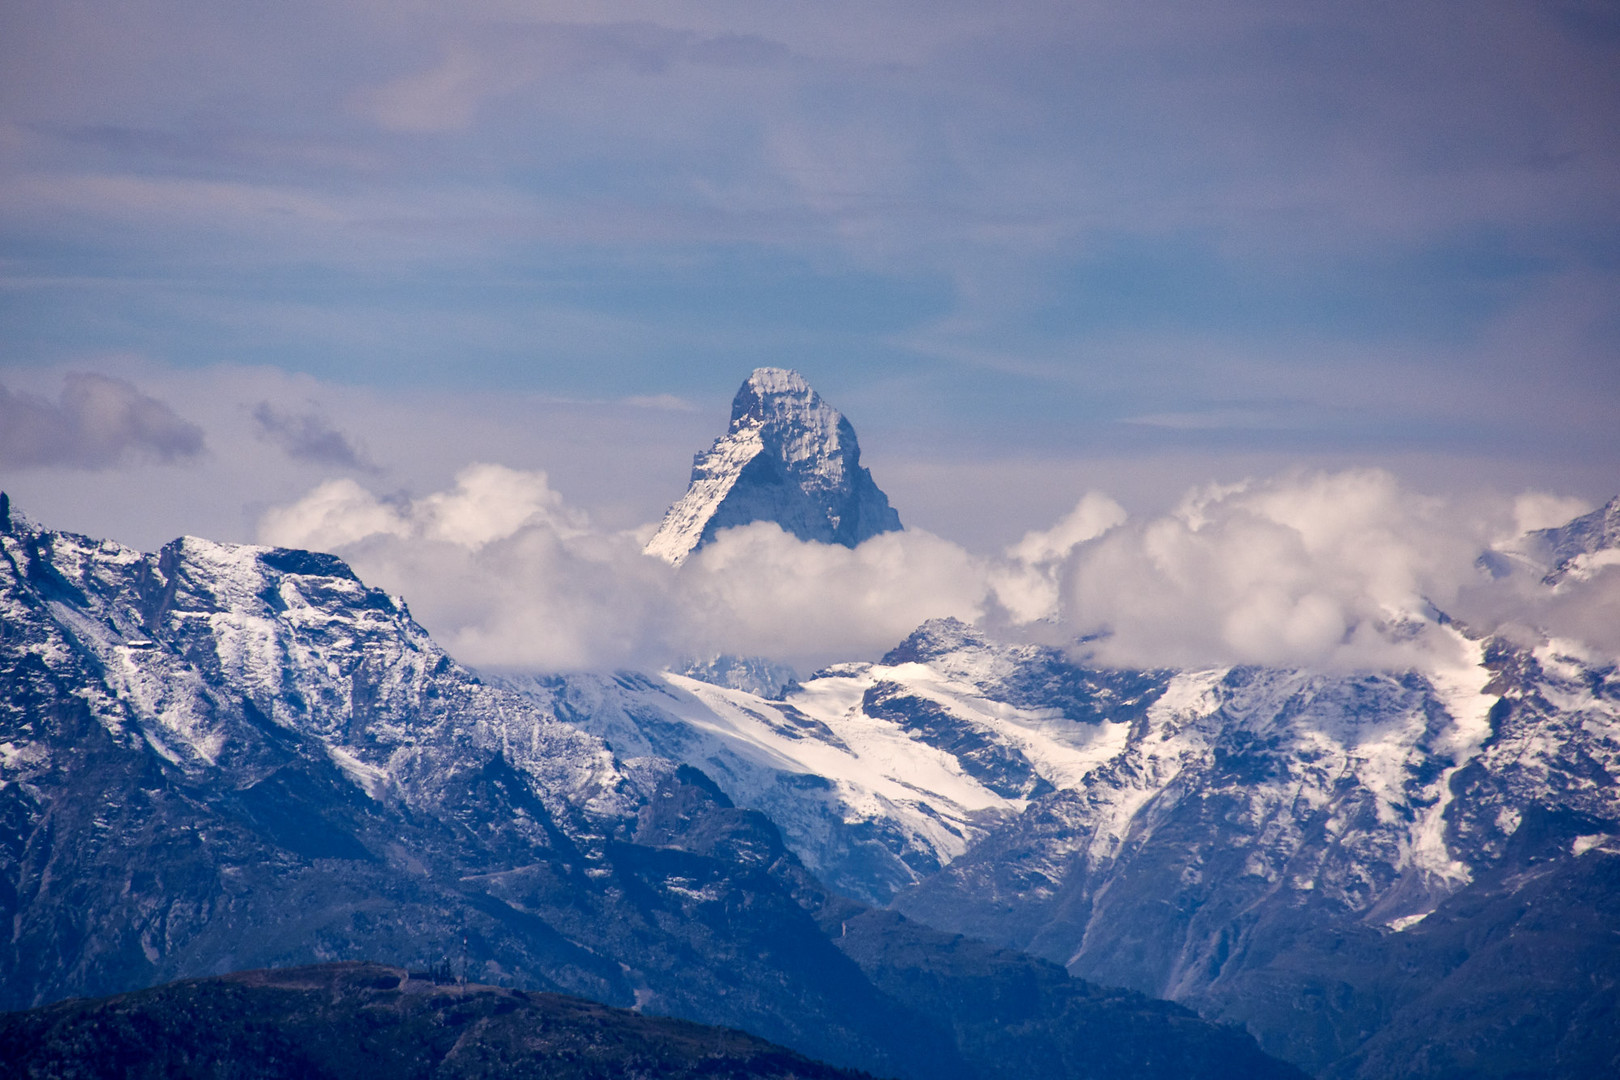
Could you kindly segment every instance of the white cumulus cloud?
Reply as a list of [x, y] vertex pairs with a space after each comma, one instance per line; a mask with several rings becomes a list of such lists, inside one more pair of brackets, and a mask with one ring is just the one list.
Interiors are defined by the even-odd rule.
[[1300, 475], [1195, 491], [1173, 513], [1123, 526], [1078, 549], [1068, 568], [1065, 599], [1067, 617], [1078, 631], [1103, 635], [1095, 646], [1100, 659], [1125, 665], [1269, 664], [1278, 665], [1405, 666], [1419, 659], [1430, 635], [1413, 635], [1431, 604], [1445, 605], [1478, 574], [1472, 565], [1493, 529], [1492, 518], [1405, 492], [1387, 472], [1370, 470]]
[[563, 669], [670, 663], [724, 652], [768, 656], [805, 667], [882, 652], [927, 618], [950, 615], [973, 620], [985, 610], [986, 566], [955, 545], [923, 532], [887, 533], [854, 549], [804, 542], [765, 522], [725, 532], [680, 571], [642, 554], [643, 535], [594, 529], [585, 514], [564, 504], [543, 473], [482, 464], [463, 469], [452, 489], [411, 500], [386, 500], [347, 478], [323, 483], [295, 503], [265, 513], [258, 538], [266, 543], [334, 551], [347, 559], [363, 579], [405, 596], [415, 615], [459, 658], [476, 666]]
[[1474, 564], [1482, 549], [1514, 533], [1517, 519], [1540, 518], [1566, 505], [1550, 495], [1458, 503], [1416, 495], [1379, 470], [1295, 474], [1192, 491], [1172, 512], [1133, 520], [1107, 495], [1089, 494], [1051, 528], [1030, 533], [998, 558], [978, 558], [954, 543], [919, 530], [882, 534], [853, 549], [802, 541], [765, 522], [727, 530], [678, 569], [641, 553], [647, 530], [604, 531], [562, 500], [543, 473], [482, 464], [463, 469], [452, 488], [418, 498], [383, 498], [348, 478], [323, 483], [295, 503], [266, 512], [259, 527], [263, 542], [336, 551], [367, 581], [404, 595], [419, 619], [460, 659], [476, 666], [545, 670], [661, 665], [725, 653], [769, 657], [807, 671], [829, 662], [876, 657], [929, 617], [955, 616], [1054, 641], [1080, 640], [1099, 664], [1154, 667], [1243, 663], [1338, 668], [1409, 668], [1451, 658], [1457, 641], [1435, 623], [1436, 606], [1488, 630], [1540, 613], [1585, 634], [1614, 622], [1609, 578], [1538, 599], [1528, 578], [1493, 582]]
[[1067, 560], [1080, 545], [1125, 522], [1127, 516], [1123, 508], [1111, 498], [1099, 493], [1087, 493], [1071, 511], [1050, 528], [1029, 532], [1007, 551], [1008, 558], [991, 569], [990, 580], [996, 599], [1013, 623], [1022, 624], [1043, 620], [1056, 622], [1061, 612], [1061, 579]]

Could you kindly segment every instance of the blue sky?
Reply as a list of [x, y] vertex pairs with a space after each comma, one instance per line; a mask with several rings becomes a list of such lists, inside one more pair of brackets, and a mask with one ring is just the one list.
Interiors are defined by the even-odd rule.
[[262, 403], [315, 420], [363, 450], [373, 482], [420, 495], [477, 456], [550, 471], [566, 495], [612, 522], [645, 521], [676, 496], [691, 453], [712, 439], [736, 384], [756, 364], [796, 366], [855, 421], [874, 469], [908, 519], [982, 547], [1044, 524], [1090, 486], [1151, 500], [1204, 480], [1305, 465], [1385, 465], [1423, 485], [1535, 486], [1597, 500], [1620, 490], [1620, 11], [1616, 3], [824, 3], [276, 3], [9, 3], [0, 14], [0, 377], [14, 413], [61, 418], [65, 374], [99, 372], [199, 427], [203, 448], [131, 427], [127, 452], [3, 458], [6, 486], [39, 515], [145, 542], [190, 529], [246, 538], [257, 511], [361, 460], [301, 456], [251, 415]]

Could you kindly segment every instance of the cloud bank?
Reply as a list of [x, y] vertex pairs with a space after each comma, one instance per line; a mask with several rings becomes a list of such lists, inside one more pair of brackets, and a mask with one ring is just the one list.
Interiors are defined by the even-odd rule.
[[875, 657], [928, 618], [952, 616], [1047, 641], [1076, 642], [1095, 663], [1124, 666], [1195, 666], [1243, 663], [1340, 669], [1421, 667], [1456, 659], [1458, 641], [1438, 624], [1436, 610], [1485, 620], [1487, 630], [1537, 612], [1604, 648], [1603, 613], [1620, 571], [1540, 599], [1520, 580], [1492, 583], [1475, 564], [1481, 551], [1516, 535], [1515, 516], [1540, 517], [1561, 504], [1544, 496], [1463, 504], [1413, 494], [1381, 470], [1296, 474], [1193, 491], [1169, 514], [1133, 520], [1108, 496], [1090, 493], [1050, 529], [1036, 530], [996, 558], [983, 558], [920, 530], [883, 534], [853, 549], [803, 542], [766, 522], [726, 531], [678, 570], [640, 553], [648, 530], [602, 531], [553, 491], [545, 474], [480, 463], [462, 470], [452, 488], [416, 499], [377, 495], [352, 479], [332, 480], [262, 518], [262, 542], [336, 551], [367, 580], [404, 595], [418, 618], [459, 658], [476, 666], [537, 670], [658, 666], [725, 653], [767, 657], [807, 671], [828, 662]]
[[1433, 605], [1448, 606], [1460, 587], [1478, 575], [1472, 563], [1492, 536], [1492, 522], [1457, 514], [1458, 507], [1406, 493], [1389, 474], [1370, 470], [1323, 474], [1301, 474], [1192, 492], [1171, 514], [1118, 528], [1077, 554], [1070, 564], [1065, 597], [1067, 617], [1085, 632], [1105, 635], [1096, 646], [1100, 657], [1112, 663], [1154, 665], [1220, 662], [1347, 667], [1402, 666], [1429, 645], [1422, 618]]
[[977, 619], [986, 609], [985, 566], [957, 546], [923, 532], [889, 534], [854, 550], [799, 541], [767, 523], [729, 531], [678, 571], [642, 553], [646, 530], [610, 532], [593, 529], [583, 513], [564, 504], [543, 473], [480, 463], [462, 470], [452, 489], [416, 499], [378, 497], [350, 478], [325, 482], [294, 504], [272, 510], [263, 517], [258, 537], [265, 543], [330, 550], [345, 556], [364, 579], [404, 595], [417, 617], [459, 658], [479, 666], [539, 669], [651, 666], [721, 653], [768, 656], [805, 668], [884, 650], [925, 619], [941, 614]]

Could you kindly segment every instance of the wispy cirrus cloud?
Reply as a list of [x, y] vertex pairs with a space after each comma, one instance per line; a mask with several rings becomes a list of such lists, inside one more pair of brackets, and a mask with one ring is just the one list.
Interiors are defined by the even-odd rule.
[[446, 46], [443, 56], [430, 66], [354, 92], [349, 103], [353, 112], [387, 130], [411, 133], [438, 133], [469, 128], [485, 105], [535, 86], [549, 86], [617, 69], [635, 75], [664, 75], [679, 67], [734, 69], [776, 66], [791, 59], [792, 52], [784, 43], [757, 35], [729, 33], [709, 34], [652, 20], [631, 22], [537, 21], [467, 28]]

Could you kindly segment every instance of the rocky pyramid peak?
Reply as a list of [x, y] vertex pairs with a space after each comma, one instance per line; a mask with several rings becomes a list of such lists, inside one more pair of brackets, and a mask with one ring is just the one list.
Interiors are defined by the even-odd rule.
[[734, 397], [729, 428], [709, 450], [696, 456], [688, 491], [669, 511], [645, 551], [677, 565], [716, 536], [720, 530], [759, 521], [771, 521], [800, 539], [853, 547], [872, 536], [902, 528], [898, 515], [861, 463], [855, 429], [843, 415], [826, 403], [797, 371], [761, 367], [749, 375]]

